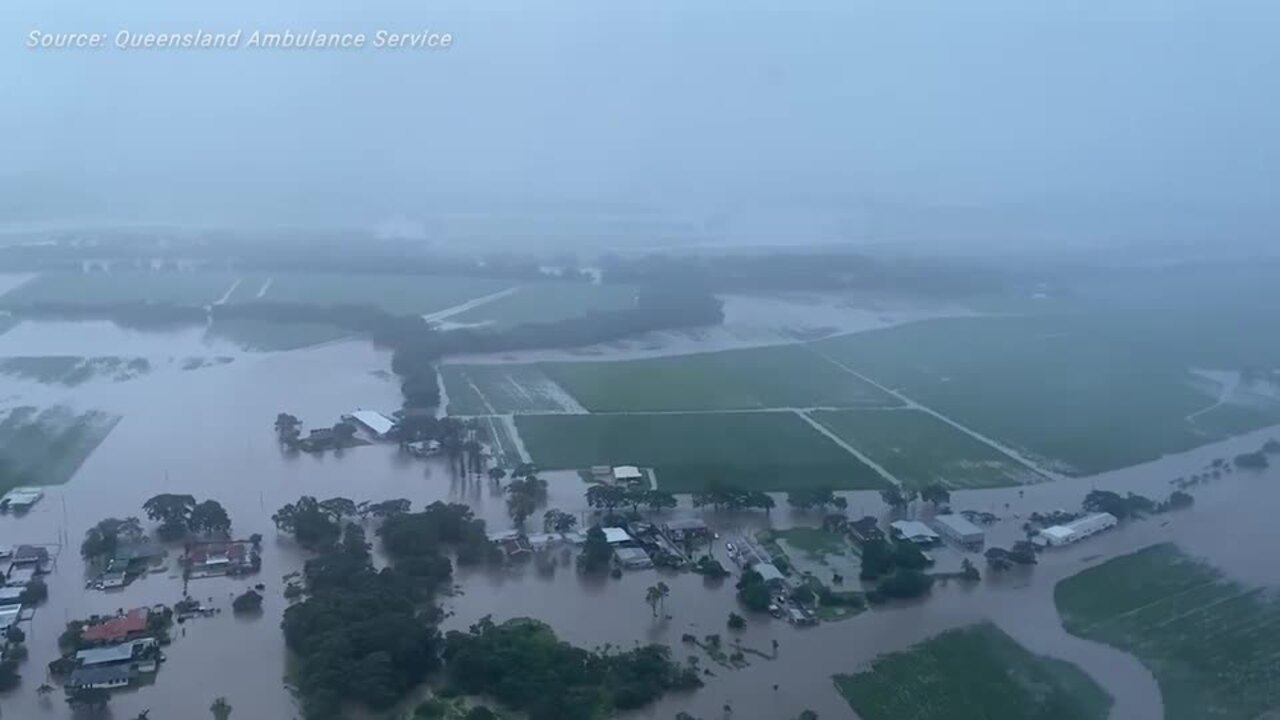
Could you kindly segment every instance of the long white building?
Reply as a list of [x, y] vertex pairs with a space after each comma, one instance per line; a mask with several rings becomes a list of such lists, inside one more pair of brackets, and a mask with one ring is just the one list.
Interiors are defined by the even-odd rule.
[[1086, 538], [1115, 526], [1118, 522], [1116, 517], [1108, 513], [1094, 513], [1065, 524], [1048, 527], [1040, 531], [1039, 536], [1043, 544], [1054, 546], [1070, 544]]

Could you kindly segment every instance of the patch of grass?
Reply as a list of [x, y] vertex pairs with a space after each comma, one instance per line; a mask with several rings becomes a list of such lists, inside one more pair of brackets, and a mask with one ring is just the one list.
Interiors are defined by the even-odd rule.
[[[1143, 462], [1225, 437], [1228, 433], [1184, 420], [1187, 415], [1215, 401], [1184, 364], [1141, 345], [1128, 345], [1100, 329], [1091, 319], [1071, 317], [993, 317], [935, 320], [822, 341], [815, 348], [963, 424], [1070, 474], [1091, 474]], [[1270, 408], [1280, 417], [1280, 403]]]
[[546, 282], [522, 285], [517, 292], [448, 318], [448, 322], [471, 323], [485, 323], [498, 327], [509, 327], [522, 324], [554, 321], [582, 316], [594, 312], [604, 312], [634, 307], [637, 291], [635, 287], [623, 285], [602, 285], [574, 282]]
[[425, 314], [445, 309], [514, 286], [513, 282], [498, 279], [411, 275], [285, 273], [270, 276], [270, 284], [261, 298], [256, 296], [265, 281], [251, 283], [244, 293], [236, 292], [229, 302], [268, 302], [305, 304], [322, 306], [345, 305], [372, 305], [396, 315]]
[[829, 555], [846, 555], [851, 549], [849, 544], [841, 534], [819, 528], [799, 527], [786, 529], [773, 531], [775, 536], [785, 541], [790, 546], [802, 551], [816, 559]]
[[825, 486], [840, 489], [883, 488], [883, 478], [791, 412], [648, 415], [533, 415], [516, 417], [517, 429], [534, 462], [541, 467], [557, 469], [585, 468], [594, 465], [631, 464], [655, 468], [658, 487], [673, 492], [701, 491], [711, 482], [730, 483], [749, 490], [774, 491]]
[[62, 484], [69, 480], [120, 419], [116, 416], [94, 411], [78, 413], [60, 406], [40, 411], [28, 405], [11, 409], [0, 422], [0, 489], [7, 490], [16, 486], [36, 486]]
[[13, 307], [38, 303], [61, 303], [85, 306], [140, 302], [161, 303], [185, 306], [201, 306], [210, 304], [222, 297], [236, 280], [236, 274], [220, 272], [163, 270], [159, 271], [130, 270], [92, 273], [62, 272], [44, 273], [0, 297], [0, 306]]
[[800, 346], [782, 346], [617, 362], [544, 363], [543, 370], [591, 411], [665, 411], [728, 410], [793, 407], [885, 407], [899, 405], [897, 400]]
[[538, 365], [516, 364], [448, 365], [441, 365], [440, 370], [448, 399], [448, 412], [452, 415], [476, 415], [530, 412], [554, 412], [572, 409], [576, 404], [573, 398], [544, 373]]
[[332, 325], [320, 323], [277, 323], [268, 321], [244, 318], [227, 319], [223, 318], [213, 322], [206, 333], [210, 336], [228, 340], [247, 350], [265, 352], [297, 349], [352, 336], [351, 331]]
[[1061, 661], [1032, 654], [995, 626], [984, 623], [943, 633], [907, 650], [876, 658], [870, 669], [855, 675], [837, 675], [834, 679], [838, 690], [863, 720], [991, 720], [995, 719], [1042, 720], [1106, 720], [1112, 702], [1109, 696], [1077, 667]]
[[1161, 690], [1168, 720], [1244, 720], [1266, 716], [1280, 705], [1280, 601], [1271, 589], [1249, 589], [1227, 579], [1212, 566], [1192, 558], [1172, 544], [1161, 544], [1109, 561], [1060, 582], [1055, 589], [1055, 601], [1068, 632], [1116, 647], [1137, 656], [1154, 674]]
[[1017, 485], [1038, 481], [1041, 476], [998, 450], [921, 411], [904, 409], [888, 411], [812, 411], [809, 415], [908, 486], [918, 488], [937, 483], [956, 489]]
[[48, 384], [79, 385], [101, 375], [115, 381], [129, 380], [151, 371], [150, 362], [144, 358], [97, 357], [87, 358], [72, 356], [31, 356], [27, 357], [10, 357], [0, 359], [0, 373]]

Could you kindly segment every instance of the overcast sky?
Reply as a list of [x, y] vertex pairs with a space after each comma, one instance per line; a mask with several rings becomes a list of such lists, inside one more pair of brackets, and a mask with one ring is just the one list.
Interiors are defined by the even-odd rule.
[[[0, 192], [0, 220], [58, 219], [87, 213], [142, 220], [372, 221], [390, 216], [527, 204], [565, 208], [645, 206], [698, 216], [743, 206], [838, 207], [864, 200], [931, 206], [1008, 204], [1072, 198], [1105, 203], [1182, 203], [1262, 205], [1276, 202], [1280, 180], [1280, 4], [1271, 0], [876, 0], [781, 2], [691, 0], [5, 0], [0, 5]], [[31, 50], [24, 47], [28, 31], [309, 31], [451, 31], [455, 44], [447, 51]]]

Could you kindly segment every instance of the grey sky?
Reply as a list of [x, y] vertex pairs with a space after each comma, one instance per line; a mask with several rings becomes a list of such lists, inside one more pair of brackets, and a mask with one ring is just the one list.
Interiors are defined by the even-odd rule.
[[[693, 213], [756, 205], [839, 206], [865, 198], [929, 205], [1000, 204], [1068, 197], [1089, 200], [1266, 204], [1280, 188], [1280, 115], [1276, 90], [1280, 69], [1280, 4], [1263, 0], [1130, 0], [1102, 1], [957, 0], [780, 2], [535, 0], [8, 0], [0, 5], [1, 188], [3, 214], [22, 220], [91, 211], [139, 219], [291, 219], [315, 216], [364, 224], [390, 214], [548, 203], [564, 207], [642, 205]], [[144, 31], [243, 30], [412, 31], [425, 27], [454, 33], [456, 46], [446, 51], [31, 51], [22, 46], [28, 30]]]

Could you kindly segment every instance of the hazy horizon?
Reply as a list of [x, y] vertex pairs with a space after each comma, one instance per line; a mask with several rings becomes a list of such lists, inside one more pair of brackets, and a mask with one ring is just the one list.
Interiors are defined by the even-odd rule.
[[[825, 2], [783, 9], [761, 2], [621, 5], [583, 2], [354, 2], [204, 3], [146, 0], [13, 0], [0, 7], [7, 40], [0, 44], [1, 91], [11, 109], [0, 121], [5, 162], [0, 181], [0, 224], [83, 222], [381, 226], [400, 221], [445, 236], [510, 232], [539, 235], [656, 234], [638, 218], [706, 238], [856, 241], [922, 236], [1070, 241], [1104, 238], [1266, 239], [1277, 226], [1274, 207], [1280, 182], [1280, 115], [1271, 85], [1280, 64], [1280, 6], [1262, 2], [1134, 1], [1087, 7], [1002, 1], [913, 3]], [[455, 36], [449, 50], [29, 50], [28, 32], [253, 32], [413, 32], [427, 28]]]

